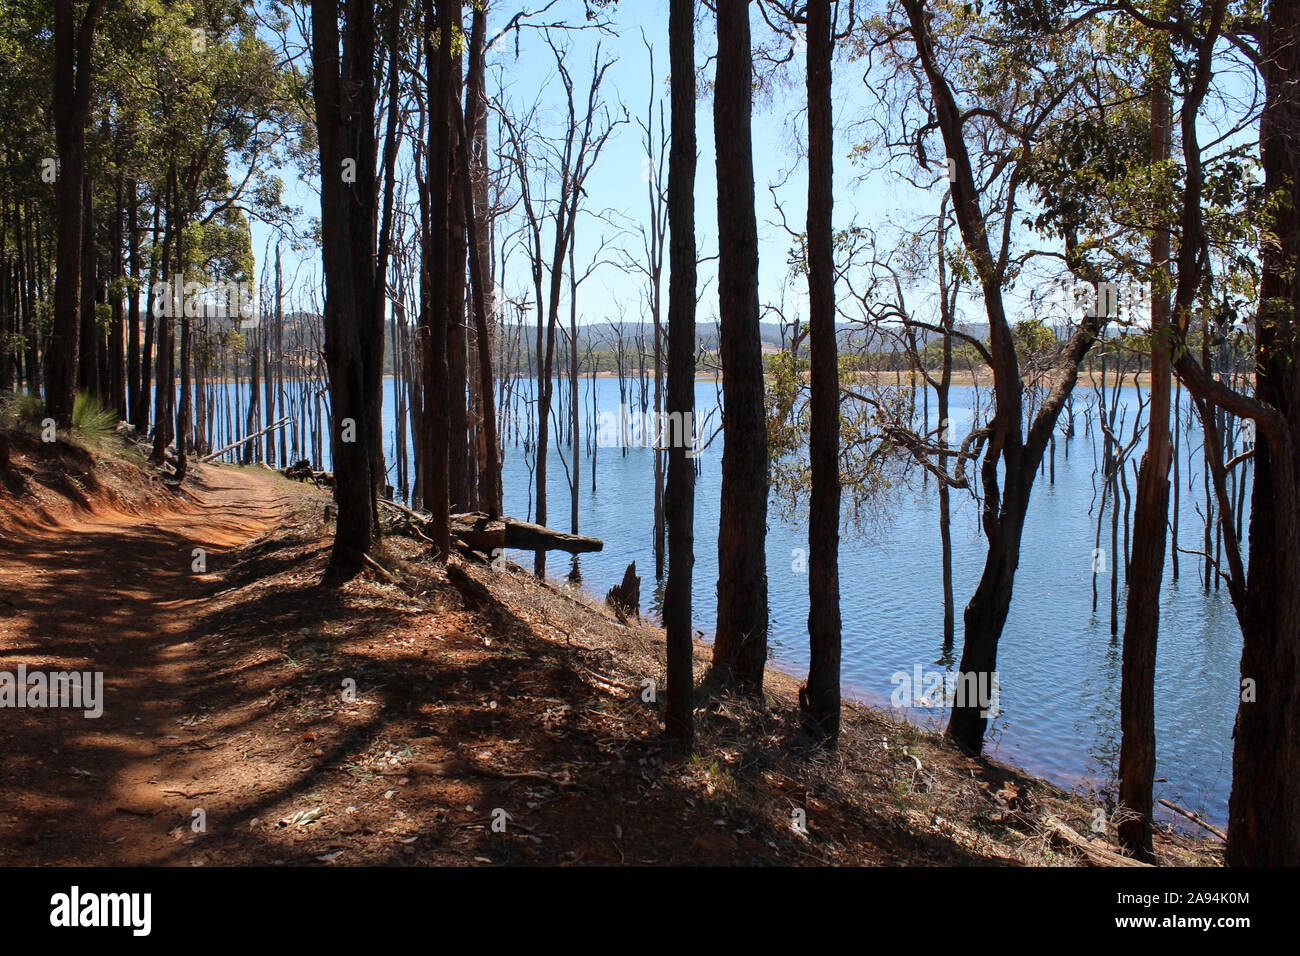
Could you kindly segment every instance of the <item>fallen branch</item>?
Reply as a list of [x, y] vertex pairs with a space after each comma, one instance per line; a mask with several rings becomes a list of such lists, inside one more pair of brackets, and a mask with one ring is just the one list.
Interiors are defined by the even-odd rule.
[[1186, 810], [1164, 799], [1159, 799], [1158, 802], [1167, 808], [1174, 811], [1179, 814], [1202, 827], [1226, 843], [1227, 839], [1227, 835], [1201, 818], [1195, 813]]
[[1111, 867], [1148, 867], [1148, 864], [1116, 852], [1096, 841], [1087, 839], [1058, 819], [1049, 816], [1046, 822], [1050, 838], [1053, 842], [1078, 851], [1093, 864]]
[[286, 416], [280, 420], [250, 435], [245, 436], [237, 441], [199, 459], [199, 463], [205, 463], [225, 453], [259, 437], [269, 431], [293, 421], [291, 417]]

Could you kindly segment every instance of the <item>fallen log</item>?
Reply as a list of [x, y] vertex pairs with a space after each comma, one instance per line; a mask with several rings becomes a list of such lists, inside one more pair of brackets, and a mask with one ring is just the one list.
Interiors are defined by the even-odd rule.
[[267, 426], [252, 434], [242, 437], [237, 441], [226, 446], [199, 459], [200, 463], [206, 463], [227, 452], [247, 443], [276, 428], [294, 421], [291, 417], [286, 416], [278, 421]]
[[1050, 839], [1059, 846], [1079, 851], [1091, 864], [1112, 867], [1149, 867], [1149, 864], [1118, 853], [1098, 841], [1087, 839], [1058, 819], [1050, 816], [1047, 821]]
[[334, 487], [334, 478], [331, 472], [313, 470], [308, 460], [303, 459], [279, 471], [283, 476], [292, 480], [303, 481], [311, 481], [319, 486]]
[[504, 519], [505, 525], [505, 547], [522, 550], [560, 550], [570, 554], [578, 554], [603, 551], [603, 540], [595, 538], [556, 531], [537, 524], [519, 521], [508, 517]]
[[[543, 551], [555, 550], [575, 554], [603, 551], [603, 540], [595, 538], [567, 533], [511, 518], [493, 519], [483, 513], [471, 512], [450, 515], [450, 531], [453, 538], [459, 538], [468, 549], [490, 556], [504, 549]], [[426, 530], [431, 520], [429, 516], [387, 499], [380, 499], [380, 504], [404, 516], [422, 530]]]

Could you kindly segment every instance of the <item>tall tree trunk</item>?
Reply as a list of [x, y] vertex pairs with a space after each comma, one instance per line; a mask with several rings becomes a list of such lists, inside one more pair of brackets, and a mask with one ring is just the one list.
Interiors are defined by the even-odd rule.
[[477, 347], [480, 418], [478, 457], [479, 499], [483, 508], [494, 517], [501, 514], [501, 480], [492, 363], [496, 308], [491, 266], [492, 252], [489, 224], [489, 190], [487, 160], [487, 101], [485, 93], [485, 66], [486, 22], [489, 0], [483, 0], [475, 9], [470, 36], [466, 102], [467, 115], [463, 116], [460, 139], [463, 165], [469, 170], [469, 195], [466, 202], [470, 250], [470, 274]]
[[[1169, 494], [1168, 474], [1172, 456], [1170, 425], [1171, 366], [1169, 348], [1170, 290], [1168, 265], [1171, 252], [1171, 230], [1162, 224], [1155, 230], [1151, 244], [1151, 375], [1148, 444], [1140, 465], [1134, 525], [1134, 545], [1126, 573], [1127, 593], [1122, 659], [1121, 708], [1121, 747], [1119, 761], [1119, 802], [1124, 811], [1118, 827], [1119, 843], [1129, 854], [1153, 863], [1153, 788], [1156, 749], [1154, 703], [1160, 591], [1166, 550]], [[1170, 156], [1171, 104], [1167, 86], [1169, 76], [1167, 35], [1156, 35], [1156, 66], [1151, 98], [1151, 161], [1166, 162]], [[1119, 564], [1117, 559], [1111, 573], [1118, 578]]]
[[96, 253], [93, 193], [91, 175], [83, 175], [81, 271], [79, 354], [77, 381], [78, 390], [97, 397], [100, 393], [98, 371], [98, 354], [101, 348], [96, 318]]
[[831, 88], [832, 30], [830, 0], [808, 0], [807, 13], [808, 181], [807, 237], [810, 343], [810, 440], [809, 609], [810, 668], [801, 702], [812, 731], [832, 741], [839, 737], [841, 630], [838, 558], [840, 506], [839, 461], [839, 384], [835, 322], [833, 236], [833, 182]]
[[165, 190], [166, 224], [159, 263], [162, 284], [165, 290], [158, 313], [154, 423], [154, 441], [151, 459], [161, 465], [165, 459], [165, 450], [171, 438], [173, 423], [171, 416], [173, 393], [173, 367], [172, 341], [174, 337], [175, 315], [178, 308], [183, 308], [183, 302], [172, 278], [166, 274], [171, 265], [171, 251], [175, 236], [177, 219], [175, 198], [176, 178], [174, 166], [169, 164]]
[[376, 225], [375, 155], [374, 0], [349, 0], [343, 5], [342, 56], [336, 4], [316, 3], [312, 10], [312, 46], [316, 115], [322, 174], [322, 249], [326, 286], [324, 327], [338, 515], [333, 546], [323, 583], [333, 585], [345, 581], [361, 570], [376, 533], [372, 441], [376, 411], [369, 400], [382, 357], [382, 328], [376, 339], [373, 326], [375, 285], [374, 264]]
[[1263, 245], [1259, 316], [1256, 329], [1256, 398], [1277, 410], [1285, 424], [1279, 430], [1259, 428], [1256, 447], [1247, 584], [1241, 621], [1243, 636], [1241, 678], [1255, 693], [1242, 692], [1236, 723], [1226, 860], [1230, 865], [1300, 865], [1300, 486], [1300, 366], [1296, 355], [1297, 311], [1300, 307], [1300, 1], [1270, 0], [1262, 57], [1266, 102], [1259, 122], [1265, 194], [1278, 199], [1271, 235]]
[[122, 178], [120, 173], [115, 190], [115, 201], [109, 239], [109, 261], [110, 265], [106, 290], [109, 297], [111, 320], [107, 346], [107, 391], [108, 405], [116, 411], [119, 420], [127, 420], [127, 411], [125, 385], [125, 323], [120, 279], [123, 277], [123, 237], [124, 195]]
[[695, 349], [696, 259], [694, 205], [696, 154], [694, 32], [694, 0], [670, 0], [669, 19], [671, 123], [668, 182], [669, 254], [667, 391], [666, 414], [677, 430], [668, 448], [665, 513], [668, 533], [668, 570], [662, 610], [666, 636], [667, 670], [666, 730], [687, 750], [693, 742], [693, 637], [692, 633], [693, 531], [695, 495], [695, 463], [692, 454], [695, 402]]
[[[180, 387], [175, 430], [176, 452], [176, 473], [178, 479], [184, 479], [187, 469], [187, 458], [191, 440], [192, 399], [191, 386], [191, 353], [193, 324], [187, 302], [181, 310], [181, 333], [179, 370], [180, 376]], [[188, 215], [185, 206], [180, 204], [181, 212], [176, 240], [176, 274], [184, 281], [187, 266], [184, 233]]]
[[138, 426], [140, 400], [140, 378], [141, 374], [140, 353], [140, 318], [139, 295], [140, 264], [139, 259], [139, 199], [138, 184], [132, 177], [126, 181], [127, 207], [127, 219], [126, 228], [128, 281], [126, 285], [127, 302], [126, 387], [127, 419]]
[[155, 332], [157, 316], [155, 286], [159, 280], [159, 262], [156, 247], [159, 232], [162, 203], [155, 196], [151, 240], [149, 283], [145, 289], [145, 325], [140, 362], [140, 378], [134, 422], [138, 434], [142, 436], [148, 432], [150, 417], [150, 407], [155, 344]]
[[[463, 91], [461, 55], [453, 50], [448, 57], [446, 82], [448, 97], [449, 224], [447, 242], [447, 309], [448, 443], [448, 485], [450, 510], [457, 513], [469, 510], [471, 505], [468, 431], [467, 382], [466, 285], [467, 243], [466, 215], [462, 186], [468, 172], [461, 160], [459, 146], [459, 130], [453, 120], [452, 106], [459, 103]], [[453, 34], [460, 34], [462, 30], [461, 4], [453, 2], [449, 7]]]
[[[428, 230], [427, 266], [429, 277], [424, 361], [425, 473], [425, 508], [432, 514], [431, 537], [442, 558], [450, 555], [449, 503], [449, 443], [447, 329], [450, 321], [448, 295], [450, 152], [452, 142], [450, 132], [451, 0], [437, 0], [437, 47], [433, 46], [432, 31], [426, 30], [427, 79], [429, 92], [428, 183], [430, 216]], [[432, 13], [432, 0], [424, 0], [427, 27]]]
[[750, 42], [749, 0], [719, 0], [717, 7], [718, 52], [714, 106], [718, 204], [720, 352], [723, 380], [725, 442], [722, 465], [718, 558], [719, 565], [717, 627], [713, 659], [714, 667], [754, 696], [761, 693], [767, 653], [768, 610], [765, 548], [768, 471], [762, 351], [759, 331], [758, 252], [752, 157], [752, 54]]
[[[489, 322], [490, 277], [485, 255], [490, 252], [483, 244], [480, 232], [484, 227], [483, 212], [479, 207], [470, 179], [465, 177], [462, 181], [462, 202], [467, 209], [466, 220], [468, 234], [470, 286], [475, 326], [478, 396], [480, 411], [478, 461], [479, 499], [484, 510], [493, 518], [501, 515], [501, 482], [494, 394], [491, 344], [493, 340]], [[461, 164], [472, 170], [463, 115], [459, 115]], [[476, 13], [474, 30], [481, 29], [482, 11]], [[471, 98], [476, 95], [471, 84]]]
[[83, 189], [85, 173], [85, 128], [89, 113], [91, 89], [91, 62], [95, 25], [101, 9], [101, 0], [90, 1], [79, 28], [75, 24], [73, 0], [54, 0], [53, 116], [58, 162], [55, 196], [56, 232], [56, 266], [53, 323], [45, 349], [46, 411], [59, 428], [70, 428], [75, 400], [81, 296], [81, 265], [83, 230]]

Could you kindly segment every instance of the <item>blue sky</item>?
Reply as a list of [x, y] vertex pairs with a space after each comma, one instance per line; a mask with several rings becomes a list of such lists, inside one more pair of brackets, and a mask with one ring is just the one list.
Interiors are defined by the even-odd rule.
[[[556, 43], [570, 47], [569, 62], [579, 97], [583, 97], [597, 43], [603, 55], [615, 59], [601, 88], [613, 112], [626, 108], [632, 120], [614, 131], [588, 181], [587, 210], [612, 210], [630, 231], [615, 242], [636, 255], [643, 246], [637, 230], [648, 218], [644, 134], [636, 119], [644, 119], [650, 94], [649, 59], [642, 37], [654, 47], [656, 84], [667, 114], [667, 0], [622, 0], [612, 18], [614, 34], [589, 29], [554, 33]], [[805, 297], [803, 281], [787, 282], [790, 241], [775, 203], [780, 199], [789, 228], [801, 231], [806, 209], [806, 165], [799, 159], [804, 138], [803, 58], [799, 53], [785, 68], [785, 84], [755, 103], [753, 123], [756, 199], [760, 241], [760, 300], [766, 304], [784, 301], [788, 316], [798, 311]], [[878, 222], [890, 216], [892, 195], [882, 172], [866, 183], [854, 182], [861, 171], [848, 162], [851, 140], [844, 129], [864, 105], [861, 70], [841, 59], [836, 62], [836, 226], [841, 229], [862, 215]], [[513, 39], [502, 39], [489, 58], [489, 90], [515, 106], [527, 108], [537, 96], [558, 125], [564, 101], [553, 55], [539, 30], [522, 30], [517, 59]], [[697, 29], [697, 63], [703, 66], [697, 110], [698, 163], [696, 189], [697, 247], [702, 258], [716, 255], [716, 183], [711, 100], [704, 83], [712, 80], [713, 20], [707, 11]], [[644, 318], [645, 276], [609, 264], [600, 268], [579, 290], [579, 321], [590, 323], [616, 318], [621, 305], [629, 322]], [[585, 216], [578, 234], [576, 254], [580, 273], [593, 257], [608, 227]], [[287, 201], [303, 208], [304, 217], [320, 215], [316, 186], [293, 180], [287, 184]], [[698, 319], [707, 322], [717, 313], [713, 262], [704, 262], [700, 270], [700, 286], [707, 284]], [[512, 296], [526, 291], [528, 279], [521, 251], [512, 252], [503, 287]], [[577, 23], [584, 22], [582, 0], [560, 0], [544, 19]], [[319, 266], [305, 261], [302, 270], [286, 261], [286, 277], [298, 274], [306, 284], [319, 277]], [[270, 229], [254, 223], [254, 251], [260, 271]], [[773, 36], [756, 12], [753, 16], [754, 44]], [[496, 33], [520, 3], [488, 20], [489, 36]], [[667, 296], [667, 267], [661, 292]]]
[[[612, 32], [589, 29], [554, 32], [556, 43], [569, 49], [568, 62], [580, 103], [585, 103], [586, 84], [597, 47], [613, 61], [601, 90], [612, 113], [627, 110], [632, 120], [616, 128], [587, 182], [587, 211], [609, 210], [629, 231], [612, 242], [639, 256], [643, 241], [636, 231], [648, 218], [643, 132], [636, 119], [644, 118], [651, 92], [646, 41], [654, 47], [656, 83], [667, 116], [668, 0], [621, 0], [612, 16]], [[803, 279], [790, 280], [787, 259], [793, 242], [782, 223], [801, 231], [806, 207], [806, 166], [800, 158], [805, 135], [803, 58], [799, 48], [772, 88], [756, 99], [753, 121], [756, 200], [760, 245], [760, 302], [782, 307], [788, 319], [805, 313], [806, 289]], [[900, 232], [939, 210], [939, 188], [926, 193], [898, 182], [888, 170], [868, 171], [848, 160], [876, 100], [864, 84], [864, 65], [839, 55], [834, 64], [835, 138], [835, 228], [859, 224]], [[552, 53], [539, 29], [523, 29], [517, 42], [505, 37], [489, 55], [489, 91], [514, 112], [528, 109], [536, 99], [554, 131], [563, 120], [563, 92]], [[705, 10], [695, 38], [701, 93], [697, 103], [696, 231], [700, 257], [716, 255], [716, 187], [711, 98], [706, 89], [713, 76], [713, 16]], [[579, 322], [599, 323], [622, 316], [627, 322], [646, 319], [644, 275], [615, 265], [604, 265], [582, 285], [578, 298]], [[577, 239], [578, 272], [583, 272], [611, 228], [584, 215]], [[531, 286], [522, 249], [511, 251], [502, 281], [506, 295], [531, 298]], [[698, 278], [704, 290], [697, 319], [704, 323], [716, 317], [715, 263], [703, 262]], [[308, 255], [298, 264], [287, 252], [286, 282], [297, 277], [301, 287], [320, 283], [318, 255]], [[303, 207], [304, 218], [320, 214], [316, 186], [290, 178], [287, 200]], [[493, 36], [518, 8], [544, 8], [546, 0], [493, 1], [496, 16], [489, 15], [488, 34]], [[559, 0], [537, 21], [585, 23], [583, 0]], [[790, 42], [777, 39], [753, 6], [751, 16], [754, 45]], [[1023, 310], [1030, 285], [1043, 292], [1044, 281], [1028, 278], [1007, 300]], [[1243, 78], [1226, 73], [1215, 78], [1229, 95], [1245, 91]], [[254, 224], [254, 253], [261, 262], [270, 232], [264, 225]], [[969, 321], [983, 320], [981, 304], [966, 299], [959, 306]], [[923, 312], [932, 308], [927, 298], [916, 294], [908, 306]], [[1222, 117], [1202, 117], [1203, 138]], [[499, 225], [503, 234], [518, 222]], [[666, 296], [667, 266], [661, 292]], [[499, 133], [493, 122], [494, 147]], [[560, 311], [567, 318], [567, 300]]]

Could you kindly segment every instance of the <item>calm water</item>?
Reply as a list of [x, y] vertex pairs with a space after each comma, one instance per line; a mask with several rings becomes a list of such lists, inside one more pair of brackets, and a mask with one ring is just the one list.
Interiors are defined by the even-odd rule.
[[[1011, 610], [999, 650], [1000, 713], [991, 725], [988, 752], [1067, 787], [1112, 787], [1119, 747], [1120, 646], [1109, 634], [1109, 577], [1099, 576], [1100, 602], [1093, 616], [1091, 586], [1096, 520], [1094, 457], [1101, 436], [1084, 434], [1084, 405], [1095, 393], [1085, 388], [1076, 393], [1076, 435], [1066, 462], [1063, 438], [1058, 441], [1054, 485], [1041, 473], [1034, 486]], [[844, 686], [849, 695], [888, 707], [895, 673], [952, 669], [942, 643], [942, 586], [937, 494], [917, 476], [911, 486], [895, 490], [869, 526], [846, 525], [840, 547]], [[1204, 594], [1196, 557], [1180, 555], [1181, 579], [1175, 584], [1166, 561], [1157, 667], [1157, 795], [1222, 823], [1226, 818], [1241, 637], [1226, 590]], [[593, 594], [603, 594], [634, 560], [641, 576], [643, 606], [653, 603], [653, 451], [643, 447], [598, 449], [594, 493], [585, 440], [580, 448], [580, 532], [604, 539], [604, 552], [581, 557], [582, 584]], [[785, 518], [772, 504], [767, 542], [772, 655], [777, 666], [797, 676], [807, 671], [807, 576], [796, 570], [796, 549], [807, 549], [807, 529], [800, 517]], [[716, 606], [716, 545], [722, 438], [701, 454], [696, 503], [695, 627], [711, 636]], [[978, 581], [984, 555], [976, 504], [967, 492], [952, 492], [952, 534], [957, 657], [961, 647], [961, 611]], [[1181, 547], [1200, 548], [1201, 463], [1187, 466], [1186, 449], [1199, 450], [1200, 432], [1195, 426], [1182, 437]], [[503, 464], [506, 513], [532, 517], [531, 474], [523, 449], [510, 444]], [[548, 470], [551, 525], [568, 531], [569, 489], [559, 453], [552, 447]], [[951, 402], [952, 435], [958, 439], [970, 429], [974, 392], [954, 385]], [[619, 404], [617, 379], [596, 380], [598, 409], [613, 412]], [[718, 403], [713, 383], [699, 382], [696, 401], [701, 414]], [[944, 711], [911, 709], [908, 716], [925, 726], [943, 727]], [[385, 410], [387, 451], [392, 462], [394, 405], [390, 380]], [[558, 579], [569, 571], [569, 556], [553, 552], [547, 570]], [[1122, 396], [1131, 426], [1138, 393], [1129, 387]], [[1109, 513], [1100, 542], [1111, 569]], [[589, 382], [580, 389], [585, 409], [590, 407]]]

